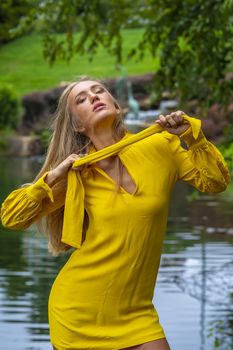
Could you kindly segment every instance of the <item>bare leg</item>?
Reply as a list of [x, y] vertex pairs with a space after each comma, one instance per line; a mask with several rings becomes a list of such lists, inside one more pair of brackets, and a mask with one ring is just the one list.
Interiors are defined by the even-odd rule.
[[165, 338], [164, 338], [153, 341], [151, 341], [138, 345], [121, 349], [118, 350], [171, 350], [167, 341]]
[[[150, 341], [142, 344], [130, 347], [119, 349], [120, 350], [171, 350], [166, 339], [164, 337], [163, 339], [159, 339], [154, 341]], [[57, 349], [56, 349], [53, 345], [53, 350], [59, 350]]]

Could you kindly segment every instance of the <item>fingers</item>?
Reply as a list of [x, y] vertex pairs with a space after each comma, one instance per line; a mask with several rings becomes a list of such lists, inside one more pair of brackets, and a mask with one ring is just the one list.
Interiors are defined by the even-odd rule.
[[170, 115], [178, 125], [182, 124], [183, 120], [183, 115], [184, 117], [185, 113], [181, 111], [176, 111], [178, 112], [174, 112], [170, 114]]
[[[86, 154], [71, 154], [56, 167], [48, 172], [48, 174], [46, 178], [46, 182], [50, 185], [52, 185], [58, 181], [62, 178], [67, 175], [68, 170], [69, 170], [74, 162], [84, 156]], [[76, 170], [81, 170], [81, 167], [77, 167], [73, 169]]]
[[55, 171], [60, 175], [58, 176], [64, 175], [76, 160], [80, 159], [80, 156], [76, 154], [71, 154], [58, 165], [54, 170]]
[[175, 111], [177, 112], [172, 112], [172, 113], [165, 116], [164, 115], [160, 115], [158, 120], [156, 121], [160, 124], [166, 129], [167, 128], [176, 128], [181, 125], [183, 121], [183, 117], [185, 113], [181, 111]]
[[85, 156], [87, 154], [71, 154], [71, 155], [67, 157], [65, 161], [71, 164], [72, 164], [77, 160]]
[[[74, 161], [86, 156], [88, 154], [84, 153], [80, 153], [79, 155], [75, 155], [78, 157], [72, 162], [73, 165]], [[82, 170], [83, 168], [83, 166], [79, 166], [77, 167], [73, 167], [72, 170], [77, 171], [78, 170]]]
[[74, 162], [76, 160], [81, 158], [81, 156], [77, 154], [72, 154], [66, 158], [67, 161]]

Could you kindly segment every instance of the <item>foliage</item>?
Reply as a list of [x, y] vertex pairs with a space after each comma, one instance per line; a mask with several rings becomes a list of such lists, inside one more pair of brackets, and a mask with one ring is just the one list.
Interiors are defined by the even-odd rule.
[[[231, 341], [231, 337], [228, 336], [230, 335], [225, 333], [228, 328], [228, 324], [222, 320], [216, 320], [211, 322], [210, 321], [210, 326], [208, 330], [208, 338], [212, 338], [213, 340], [213, 345], [214, 349], [227, 350], [233, 350], [233, 345]], [[230, 338], [230, 342], [229, 343], [229, 338]]]
[[[58, 59], [51, 68], [43, 58], [41, 49], [42, 47], [42, 35], [34, 33], [20, 38], [4, 46], [0, 51], [0, 82], [13, 83], [17, 93], [21, 96], [33, 91], [48, 89], [58, 85], [62, 82], [67, 82], [73, 80], [75, 76], [85, 74], [102, 79], [109, 77], [115, 77], [122, 73], [114, 66], [114, 58], [101, 46], [91, 63], [87, 60], [89, 55], [85, 54], [77, 59], [75, 56], [68, 62]], [[152, 72], [155, 68], [153, 60], [148, 54], [142, 61], [136, 62], [132, 60], [124, 63], [129, 75], [137, 75]], [[142, 36], [143, 32], [141, 29], [124, 29], [122, 35], [124, 40], [123, 51], [124, 56]], [[58, 40], [63, 35], [57, 34]], [[80, 35], [76, 34], [76, 40], [78, 40]]]
[[[21, 1], [13, 0], [1, 0], [0, 5], [0, 24], [1, 22], [0, 31], [0, 45], [9, 42], [12, 38], [10, 31], [13, 27], [17, 26], [20, 20], [22, 24], [22, 22], [25, 17], [25, 14], [30, 14], [30, 11], [32, 7], [31, 2], [32, 1], [24, 0], [19, 0]], [[15, 34], [14, 39], [16, 36]]]
[[46, 151], [48, 147], [51, 137], [51, 130], [49, 129], [42, 129], [39, 134], [42, 147], [44, 151]]
[[[122, 47], [123, 43], [122, 30], [130, 26], [143, 26], [144, 34], [141, 40], [128, 52], [128, 59], [135, 55], [139, 60], [146, 54], [148, 49], [157, 63], [157, 74], [155, 82], [156, 91], [160, 94], [166, 89], [174, 92], [182, 100], [196, 98], [202, 103], [206, 105], [216, 102], [227, 105], [233, 86], [233, 79], [226, 75], [233, 58], [233, 0], [211, 0], [207, 1], [199, 0], [112, 0], [108, 1], [104, 0], [71, 0], [49, 0], [45, 2], [39, 2], [38, 7], [34, 7], [26, 19], [21, 20], [19, 25], [11, 32], [17, 34], [25, 30], [33, 23], [39, 22], [44, 34], [44, 55], [52, 64], [58, 58], [69, 60], [76, 52], [80, 55], [88, 54], [91, 59], [97, 52], [100, 45], [105, 46], [118, 62], [123, 62]], [[58, 21], [65, 34], [65, 38], [56, 36], [56, 30]], [[78, 39], [74, 35], [77, 31], [81, 33]]]
[[7, 139], [4, 133], [0, 132], [0, 155], [6, 151], [7, 149], [7, 145], [8, 147], [7, 143]]
[[229, 167], [230, 172], [233, 174], [233, 129], [231, 124], [229, 127], [225, 129], [225, 135], [224, 140], [219, 146], [220, 150], [222, 153]]
[[186, 197], [187, 202], [191, 203], [192, 202], [196, 200], [199, 200], [201, 196], [201, 193], [196, 189], [192, 189], [192, 190]]
[[12, 86], [6, 85], [0, 85], [0, 129], [3, 129], [16, 128], [18, 124], [20, 115], [20, 105], [18, 97], [14, 90]]

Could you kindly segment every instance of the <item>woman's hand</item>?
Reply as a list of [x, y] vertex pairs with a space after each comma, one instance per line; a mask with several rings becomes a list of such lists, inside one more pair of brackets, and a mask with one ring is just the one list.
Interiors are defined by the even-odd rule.
[[165, 130], [172, 134], [175, 134], [179, 136], [181, 134], [187, 130], [190, 126], [190, 124], [186, 122], [184, 122], [184, 118], [182, 117], [186, 114], [185, 113], [181, 111], [178, 111], [174, 112], [165, 116], [164, 115], [160, 115], [158, 120], [155, 121], [162, 126]]
[[[72, 154], [69, 156], [63, 161], [55, 168], [48, 172], [48, 173], [45, 179], [45, 182], [50, 186], [54, 185], [56, 182], [60, 180], [67, 175], [68, 171], [74, 162], [82, 157], [81, 155], [73, 154]], [[78, 168], [74, 169], [77, 170], [78, 170]]]

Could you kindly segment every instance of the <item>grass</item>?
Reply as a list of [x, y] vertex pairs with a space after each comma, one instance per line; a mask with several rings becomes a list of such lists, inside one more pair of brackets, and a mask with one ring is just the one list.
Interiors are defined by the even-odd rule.
[[[101, 79], [107, 77], [115, 77], [120, 75], [120, 72], [116, 69], [115, 60], [103, 47], [100, 47], [92, 62], [90, 62], [87, 56], [79, 56], [76, 54], [69, 63], [59, 60], [51, 68], [43, 56], [42, 36], [38, 34], [32, 34], [20, 38], [4, 46], [0, 50], [0, 83], [8, 83], [13, 85], [20, 96], [33, 91], [40, 90], [45, 90], [56, 86], [65, 81], [71, 81], [75, 76], [83, 74], [93, 76]], [[136, 58], [129, 61], [124, 60], [123, 64], [127, 69], [129, 75], [143, 74], [156, 71], [156, 61], [148, 54], [143, 61], [137, 62]], [[125, 58], [128, 52], [139, 40], [143, 32], [141, 29], [130, 29], [123, 32], [124, 41], [123, 52]]]

